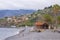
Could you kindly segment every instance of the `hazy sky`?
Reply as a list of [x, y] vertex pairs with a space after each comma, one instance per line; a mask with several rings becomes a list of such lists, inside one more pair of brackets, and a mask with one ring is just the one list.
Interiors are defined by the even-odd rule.
[[60, 6], [60, 0], [0, 0], [0, 9], [43, 9], [45, 7], [55, 4], [59, 4]]

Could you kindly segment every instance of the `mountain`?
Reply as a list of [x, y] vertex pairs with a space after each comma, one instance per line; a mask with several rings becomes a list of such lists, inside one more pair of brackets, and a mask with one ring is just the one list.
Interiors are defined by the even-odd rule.
[[22, 15], [26, 14], [30, 14], [34, 12], [35, 12], [35, 10], [31, 10], [21, 9], [19, 10], [0, 10], [0, 18], [12, 16]]

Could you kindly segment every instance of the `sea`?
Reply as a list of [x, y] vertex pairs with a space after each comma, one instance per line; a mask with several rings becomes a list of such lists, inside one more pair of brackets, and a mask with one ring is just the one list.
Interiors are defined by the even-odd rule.
[[0, 28], [0, 40], [4, 40], [4, 39], [17, 34], [19, 33], [20, 29], [16, 28]]

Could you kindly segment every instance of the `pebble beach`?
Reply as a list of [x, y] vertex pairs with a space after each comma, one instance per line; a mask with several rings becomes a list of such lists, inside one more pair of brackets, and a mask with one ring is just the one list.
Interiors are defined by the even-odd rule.
[[6, 38], [5, 40], [60, 40], [60, 33], [56, 32], [52, 32], [51, 30], [46, 30], [43, 32], [32, 32], [28, 31], [31, 29], [28, 28], [26, 29], [25, 29], [19, 32], [19, 34]]

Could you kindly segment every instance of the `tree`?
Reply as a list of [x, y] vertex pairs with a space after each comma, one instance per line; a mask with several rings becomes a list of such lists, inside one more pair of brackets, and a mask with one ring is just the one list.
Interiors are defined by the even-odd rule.
[[53, 27], [54, 18], [49, 14], [44, 14], [43, 17], [44, 17], [44, 21], [49, 24], [50, 28], [54, 28]]
[[57, 19], [59, 25], [60, 23], [60, 16], [57, 16]]
[[44, 21], [50, 24], [54, 23], [53, 22], [53, 17], [52, 16], [48, 14], [44, 14], [43, 17], [44, 17]]
[[27, 21], [23, 23], [25, 24], [23, 25], [29, 26], [33, 26], [33, 22], [31, 21]]
[[53, 10], [55, 21], [55, 25], [57, 28], [57, 13], [59, 12], [60, 8], [60, 6], [56, 4], [57, 5], [53, 5]]

